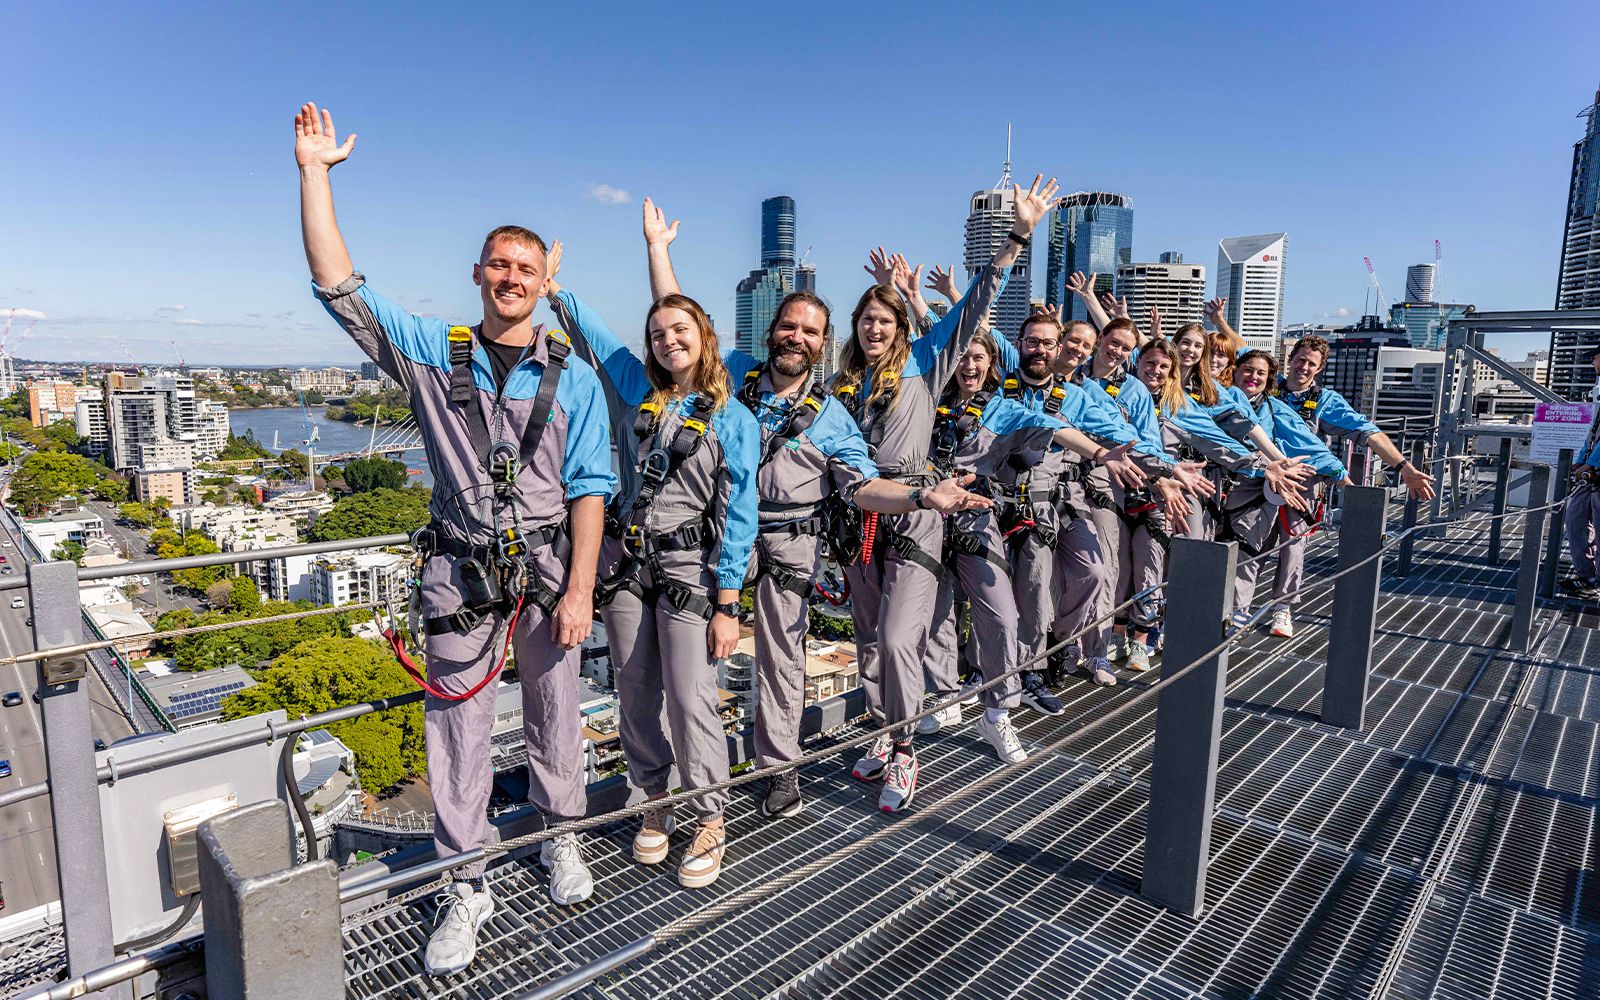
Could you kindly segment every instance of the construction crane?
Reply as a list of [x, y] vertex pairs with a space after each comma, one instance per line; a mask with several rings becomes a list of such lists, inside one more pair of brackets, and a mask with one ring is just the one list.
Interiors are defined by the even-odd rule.
[[797, 262], [797, 268], [805, 266], [806, 261], [814, 246], [814, 244], [808, 246]]
[[1377, 298], [1374, 309], [1383, 309], [1385, 301], [1380, 282], [1371, 261], [1369, 257], [1364, 256], [1363, 260], [1372, 282], [1376, 290]]
[[1437, 239], [1433, 242], [1435, 252], [1434, 261], [1435, 266], [1434, 279], [1434, 291], [1433, 298], [1437, 303], [1446, 301], [1442, 292], [1442, 283], [1440, 279], [1442, 254], [1441, 241]]
[[177, 358], [180, 371], [186, 371], [187, 367], [180, 350], [174, 339], [169, 341]]

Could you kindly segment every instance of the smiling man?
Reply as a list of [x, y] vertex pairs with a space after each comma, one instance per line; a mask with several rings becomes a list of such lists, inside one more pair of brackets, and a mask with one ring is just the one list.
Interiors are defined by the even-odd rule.
[[[880, 477], [855, 419], [811, 377], [813, 369], [830, 347], [830, 310], [817, 295], [793, 291], [781, 301], [767, 330], [765, 363], [737, 350], [723, 354], [739, 400], [752, 411], [761, 427], [762, 447], [758, 476], [759, 524], [751, 574], [755, 587], [755, 634], [758, 700], [754, 728], [757, 765], [763, 767], [785, 764], [800, 757], [800, 729], [803, 710], [809, 599], [820, 567], [820, 540], [836, 510], [830, 500], [889, 515], [927, 508], [945, 513], [990, 505], [987, 499], [970, 494], [953, 478], [919, 489]], [[643, 226], [653, 298], [679, 291], [668, 251], [680, 223], [669, 223], [649, 198], [645, 199]], [[759, 810], [767, 818], [790, 817], [804, 808], [795, 770], [776, 775]]]
[[[606, 407], [597, 375], [568, 351], [566, 336], [534, 324], [531, 317], [547, 281], [545, 242], [529, 229], [506, 225], [490, 232], [470, 273], [482, 296], [481, 323], [469, 327], [414, 315], [373, 291], [354, 268], [335, 217], [329, 171], [353, 151], [355, 134], [338, 143], [331, 114], [307, 103], [294, 118], [304, 246], [317, 297], [362, 350], [406, 389], [436, 482], [430, 504], [431, 524], [417, 535], [423, 565], [420, 591], [412, 600], [427, 638], [425, 736], [435, 817], [434, 848], [441, 858], [483, 846], [489, 827], [486, 810], [492, 781], [489, 747], [508, 629], [521, 682], [530, 800], [550, 822], [583, 818], [586, 805], [578, 691], [579, 645], [591, 632], [596, 570], [606, 499], [615, 489]], [[439, 895], [439, 923], [426, 948], [425, 967], [436, 976], [462, 971], [475, 956], [476, 935], [495, 910], [480, 861], [457, 869], [452, 887]], [[590, 897], [594, 887], [575, 833], [546, 841], [539, 858], [550, 873], [549, 895], [556, 904], [574, 904]]]

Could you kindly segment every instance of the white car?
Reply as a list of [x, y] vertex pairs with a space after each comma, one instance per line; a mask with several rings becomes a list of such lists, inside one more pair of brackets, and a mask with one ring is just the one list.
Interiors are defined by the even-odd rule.
[[25, 607], [25, 599], [20, 596], [14, 596], [11, 600], [10, 608], [15, 609], [20, 609]]
[[6, 548], [12, 548], [14, 547], [13, 543], [9, 540], [4, 540], [0, 545]]

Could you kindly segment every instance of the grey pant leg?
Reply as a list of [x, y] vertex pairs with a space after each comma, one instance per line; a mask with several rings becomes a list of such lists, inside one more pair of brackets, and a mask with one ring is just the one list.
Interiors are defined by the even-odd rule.
[[[754, 744], [758, 766], [763, 767], [795, 760], [800, 756], [800, 727], [805, 704], [805, 639], [808, 623], [808, 599], [778, 586], [768, 573], [760, 578], [755, 593], [755, 640], [758, 695], [754, 723]], [[769, 538], [757, 543], [766, 546], [770, 558], [788, 568], [807, 566], [806, 579], [815, 579], [818, 563], [817, 543], [813, 537], [805, 536], [790, 538]]]
[[865, 566], [858, 561], [845, 569], [845, 576], [850, 588], [850, 603], [859, 674], [869, 714], [880, 726], [885, 719], [881, 660], [878, 655], [877, 635], [883, 595], [883, 565], [879, 556]]
[[[1010, 577], [997, 563], [981, 555], [961, 553], [955, 559], [956, 572], [968, 597], [972, 614], [971, 657], [985, 683], [1016, 669], [1017, 661], [1017, 610]], [[1020, 677], [1013, 675], [1000, 684], [983, 692], [980, 699], [986, 708], [1011, 709], [1020, 705]], [[998, 533], [994, 530], [992, 515], [984, 514], [987, 526], [976, 532], [994, 552], [1000, 553]]]
[[[1075, 518], [1057, 539], [1055, 577], [1059, 591], [1055, 631], [1062, 636], [1073, 634], [1086, 627], [1101, 614], [1100, 597], [1105, 588], [1107, 566], [1098, 534], [1091, 518]], [[1108, 623], [1094, 624], [1078, 641], [1083, 655], [1090, 658], [1105, 656]]]
[[662, 660], [658, 640], [654, 609], [626, 590], [620, 590], [601, 613], [607, 630], [614, 679], [619, 699], [618, 719], [619, 734], [625, 753], [630, 781], [647, 794], [660, 794], [670, 787], [674, 758], [667, 731]]
[[[434, 844], [437, 855], [443, 857], [479, 848], [487, 842], [490, 826], [486, 812], [492, 784], [490, 743], [499, 683], [491, 681], [469, 700], [455, 701], [427, 695], [424, 702], [424, 727], [431, 793], [434, 805]], [[505, 616], [492, 613], [468, 634], [445, 633], [429, 638], [427, 645], [427, 675], [432, 686], [448, 693], [461, 695], [480, 682], [497, 659]], [[481, 878], [486, 864], [481, 860], [456, 870], [457, 878]], [[576, 722], [576, 699], [574, 690], [573, 718]]]
[[1236, 611], [1248, 612], [1253, 601], [1256, 582], [1262, 563], [1266, 560], [1251, 555], [1247, 548], [1258, 552], [1268, 548], [1278, 522], [1276, 507], [1269, 503], [1259, 503], [1247, 510], [1243, 508], [1261, 498], [1264, 480], [1259, 477], [1241, 479], [1228, 496], [1226, 512], [1235, 536], [1240, 542], [1235, 584], [1234, 605]]
[[542, 610], [531, 604], [524, 604], [515, 639], [516, 660], [522, 696], [524, 736], [528, 755], [529, 801], [553, 820], [582, 819], [587, 811], [582, 729], [579, 705], [579, 675], [581, 647], [564, 650], [552, 640], [549, 620]]
[[959, 667], [959, 624], [956, 612], [956, 587], [950, 577], [944, 576], [939, 582], [924, 662], [924, 688], [927, 693], [941, 697], [954, 693], [960, 688]]
[[1306, 549], [1309, 539], [1301, 536], [1279, 552], [1276, 578], [1273, 589], [1273, 600], [1275, 604], [1286, 605], [1298, 604], [1300, 600], [1299, 590], [1303, 584]]
[[1597, 509], [1600, 505], [1600, 494], [1588, 489], [1583, 489], [1573, 493], [1564, 510], [1564, 531], [1575, 577], [1592, 580], [1596, 577], [1596, 545], [1595, 528]]
[[[1056, 615], [1055, 578], [1055, 551], [1033, 532], [1029, 532], [1021, 542], [1007, 545], [1014, 599], [1017, 607], [1017, 635], [1021, 657], [1026, 660], [1043, 656], [1049, 645], [1048, 632]], [[1029, 668], [1041, 670], [1046, 669], [1042, 660]]]
[[[941, 575], [885, 549], [878, 635], [878, 655], [881, 668], [882, 704], [886, 723], [899, 723], [920, 711], [923, 692], [923, 663], [928, 647], [928, 636]], [[897, 531], [914, 539], [924, 553], [937, 562], [942, 554], [943, 518], [928, 510], [893, 517]]]
[[[656, 605], [655, 622], [662, 659], [661, 668], [670, 740], [684, 789], [705, 787], [726, 780], [730, 775], [728, 742], [719, 709], [715, 670], [710, 662], [706, 619], [692, 612], [676, 610], [662, 601]], [[727, 789], [695, 795], [689, 802], [702, 822], [720, 819], [729, 799]]]
[[[1125, 529], [1128, 555], [1123, 558], [1123, 565], [1128, 567], [1130, 576], [1126, 585], [1128, 590], [1119, 597], [1120, 602], [1159, 584], [1165, 577], [1165, 548], [1151, 536], [1147, 528], [1142, 523], [1131, 529]], [[1138, 599], [1130, 607], [1127, 613], [1130, 626], [1141, 631], [1147, 631], [1159, 624], [1162, 596], [1159, 592]]]

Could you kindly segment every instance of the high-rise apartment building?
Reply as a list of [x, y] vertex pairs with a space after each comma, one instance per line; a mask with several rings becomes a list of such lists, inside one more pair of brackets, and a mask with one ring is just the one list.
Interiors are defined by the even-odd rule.
[[1466, 316], [1474, 307], [1468, 304], [1450, 303], [1438, 303], [1430, 301], [1413, 301], [1407, 300], [1390, 306], [1391, 325], [1405, 327], [1412, 347], [1425, 350], [1435, 350], [1443, 348], [1450, 321]]
[[1132, 262], [1133, 209], [1131, 199], [1124, 195], [1105, 192], [1078, 192], [1067, 196], [1050, 216], [1046, 285], [1046, 304], [1052, 306], [1068, 303], [1068, 319], [1087, 319], [1087, 308], [1066, 289], [1066, 280], [1075, 272], [1096, 276], [1096, 292], [1112, 291], [1117, 268]]
[[[1000, 184], [993, 189], [973, 192], [965, 225], [964, 262], [969, 279], [976, 276], [1006, 241], [1015, 221], [1014, 193], [1011, 187], [1008, 161], [1007, 170]], [[1032, 245], [1023, 249], [1011, 269], [1009, 280], [990, 310], [990, 321], [996, 337], [1014, 338], [1031, 311], [1031, 271]]]
[[1585, 136], [1575, 144], [1563, 238], [1555, 308], [1572, 309], [1600, 307], [1600, 91], [1597, 91], [1594, 103], [1579, 114], [1586, 119]]
[[789, 196], [775, 196], [763, 200], [761, 211], [761, 265], [736, 285], [736, 317], [735, 346], [760, 360], [766, 357], [766, 332], [784, 295], [801, 287], [800, 281], [804, 279], [806, 290], [815, 290], [815, 268], [810, 266], [798, 267], [795, 252], [795, 201]]
[[97, 386], [89, 386], [63, 381], [33, 383], [28, 388], [30, 418], [33, 426], [41, 428], [62, 419], [75, 419], [79, 400], [99, 399], [103, 391]]
[[1282, 322], [1285, 280], [1286, 232], [1223, 239], [1219, 243], [1216, 295], [1227, 299], [1226, 320], [1251, 348], [1276, 352]]
[[1436, 267], [1434, 263], [1422, 263], [1408, 267], [1406, 284], [1405, 303], [1429, 303], [1433, 302]]
[[[192, 380], [189, 376], [164, 373], [136, 376], [115, 372], [107, 374], [104, 389], [106, 448], [109, 464], [120, 470], [139, 467], [139, 446], [178, 440], [194, 448], [201, 440], [201, 415]], [[79, 432], [94, 442], [92, 414], [86, 434], [81, 419]]]
[[1170, 335], [1185, 324], [1203, 322], [1206, 282], [1205, 267], [1180, 263], [1135, 263], [1118, 266], [1116, 273], [1116, 294], [1126, 297], [1129, 314], [1141, 329], [1147, 331], [1151, 307], [1160, 311], [1163, 333]]

